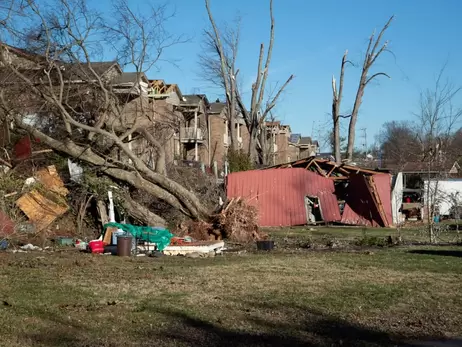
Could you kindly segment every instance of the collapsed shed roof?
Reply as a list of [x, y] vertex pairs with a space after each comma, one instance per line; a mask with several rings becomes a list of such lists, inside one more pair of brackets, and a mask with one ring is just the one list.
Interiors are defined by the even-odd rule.
[[[265, 226], [284, 226], [308, 224], [305, 203], [305, 197], [318, 197], [323, 222], [338, 222], [343, 224], [388, 227], [393, 225], [391, 205], [391, 175], [389, 174], [348, 165], [339, 165], [330, 161], [312, 157], [264, 169], [228, 174], [227, 194], [228, 198], [242, 197], [259, 209], [260, 225]], [[343, 204], [344, 208], [341, 214], [339, 206]]]
[[315, 172], [320, 175], [327, 178], [334, 180], [347, 180], [351, 174], [356, 173], [360, 173], [366, 175], [374, 175], [379, 173], [379, 171], [367, 169], [362, 168], [350, 165], [340, 164], [336, 164], [336, 163], [326, 159], [321, 159], [314, 157], [310, 157], [298, 160], [287, 163], [276, 165], [269, 168], [303, 168], [307, 170]]

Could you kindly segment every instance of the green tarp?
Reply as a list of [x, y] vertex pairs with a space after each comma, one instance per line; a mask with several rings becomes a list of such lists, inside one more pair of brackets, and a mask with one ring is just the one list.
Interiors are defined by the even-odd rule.
[[135, 239], [144, 241], [150, 243], [154, 243], [157, 245], [157, 249], [160, 251], [164, 250], [170, 243], [170, 241], [173, 236], [168, 229], [156, 227], [138, 226], [127, 224], [112, 223], [108, 223], [104, 225], [103, 235], [103, 239], [108, 227], [116, 228], [122, 230], [131, 234]]

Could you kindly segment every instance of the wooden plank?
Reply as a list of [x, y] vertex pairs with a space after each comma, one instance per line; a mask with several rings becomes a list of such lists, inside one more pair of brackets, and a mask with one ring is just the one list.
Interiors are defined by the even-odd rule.
[[331, 175], [335, 169], [337, 167], [335, 166], [334, 165], [328, 173], [327, 176], [331, 176]]
[[347, 165], [342, 165], [342, 169], [343, 168], [359, 173], [359, 172], [371, 174], [376, 174], [379, 172], [375, 171], [366, 169], [363, 169], [359, 167]]
[[65, 186], [64, 182], [61, 179], [57, 173], [56, 168], [52, 165], [45, 169], [39, 170], [36, 174], [37, 179], [48, 189], [65, 197], [69, 192]]
[[309, 168], [313, 162], [315, 160], [313, 159], [311, 160], [310, 160], [305, 168], [305, 169], [309, 169]]
[[110, 245], [112, 242], [112, 234], [117, 231], [117, 228], [113, 227], [108, 227], [105, 232], [103, 240], [103, 243], [106, 245]]
[[322, 176], [327, 177], [327, 176], [324, 170], [320, 167], [318, 163], [314, 160], [314, 163], [315, 165], [318, 170], [318, 171]]
[[31, 154], [34, 155], [38, 154], [47, 153], [53, 152], [53, 150], [51, 149], [46, 149], [44, 150], [32, 151]]
[[20, 209], [24, 212], [32, 223], [35, 224], [37, 231], [40, 231], [46, 228], [58, 217], [67, 212], [68, 208], [60, 205], [48, 199], [35, 190], [34, 190], [29, 193], [27, 193], [18, 199], [16, 203]]

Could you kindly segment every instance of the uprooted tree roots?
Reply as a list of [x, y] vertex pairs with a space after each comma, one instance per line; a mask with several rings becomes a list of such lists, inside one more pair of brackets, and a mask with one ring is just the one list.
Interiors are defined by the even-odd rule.
[[231, 200], [223, 207], [221, 211], [212, 217], [211, 223], [200, 221], [192, 221], [180, 224], [179, 228], [174, 233], [180, 236], [184, 236], [188, 235], [197, 240], [215, 240], [226, 239], [231, 241], [245, 243], [266, 238], [266, 235], [260, 231], [258, 221], [258, 212], [256, 207], [247, 204], [244, 200], [239, 198]]

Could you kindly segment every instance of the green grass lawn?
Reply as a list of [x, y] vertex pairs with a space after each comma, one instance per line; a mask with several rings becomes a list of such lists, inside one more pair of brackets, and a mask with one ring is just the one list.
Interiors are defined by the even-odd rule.
[[[124, 258], [77, 253], [72, 251], [21, 254], [0, 253], [1, 270], [0, 275], [0, 346], [289, 346], [395, 346], [416, 339], [462, 336], [462, 247], [428, 247], [420, 246], [367, 249], [330, 249], [280, 248], [268, 253], [259, 253], [251, 250], [209, 258], [192, 259], [181, 257], [141, 258]], [[307, 232], [292, 228], [293, 236], [286, 230], [273, 232], [273, 237], [281, 241], [289, 237], [303, 240]], [[341, 230], [318, 230], [309, 236], [323, 240]], [[346, 238], [361, 237], [362, 231], [347, 230]]]
[[[284, 239], [303, 241], [310, 240], [318, 244], [335, 240], [341, 243], [351, 243], [366, 238], [380, 238], [384, 239], [390, 236], [395, 240], [400, 236], [404, 244], [428, 243], [429, 239], [428, 231], [423, 227], [409, 227], [400, 229], [384, 228], [343, 227], [334, 226], [328, 227], [321, 226], [309, 227], [269, 228], [266, 231], [274, 238], [280, 241]], [[444, 244], [462, 242], [462, 226], [460, 232], [453, 230], [444, 230], [446, 224], [443, 223], [437, 227], [437, 241]], [[438, 233], [438, 228], [442, 229]]]

